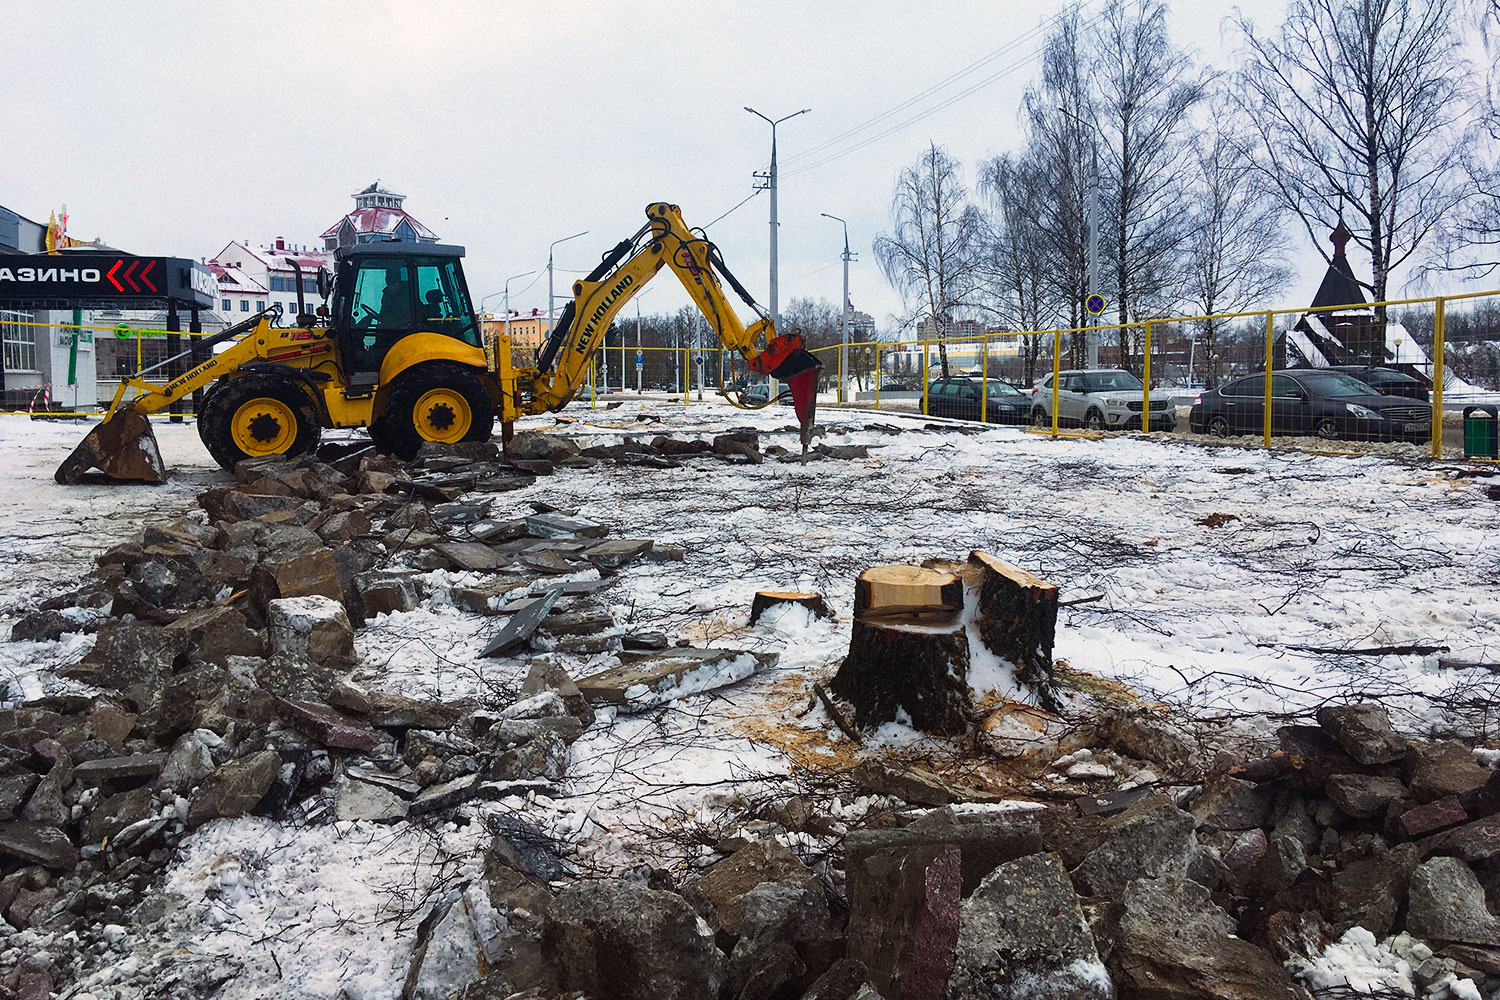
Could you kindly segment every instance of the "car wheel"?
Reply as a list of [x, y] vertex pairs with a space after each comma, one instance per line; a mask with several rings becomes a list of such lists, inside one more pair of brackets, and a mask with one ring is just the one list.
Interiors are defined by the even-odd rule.
[[298, 384], [280, 375], [252, 374], [222, 382], [208, 394], [198, 425], [200, 437], [210, 454], [221, 467], [232, 471], [240, 460], [273, 455], [295, 456], [315, 450], [321, 437], [321, 425], [312, 399]]
[[1216, 437], [1224, 438], [1229, 436], [1230, 428], [1227, 419], [1221, 415], [1215, 415], [1208, 420], [1207, 427], [1207, 432]]
[[489, 440], [493, 430], [494, 414], [492, 401], [477, 377], [465, 366], [447, 362], [428, 362], [402, 373], [394, 382], [381, 415], [371, 428], [372, 436], [380, 448], [405, 459], [413, 458], [424, 441], [448, 443]]
[[1324, 417], [1318, 421], [1315, 427], [1315, 432], [1318, 437], [1327, 440], [1337, 440], [1342, 437], [1341, 428], [1337, 420], [1331, 417]]
[[1105, 430], [1105, 421], [1103, 413], [1096, 409], [1091, 409], [1085, 414], [1084, 423], [1089, 430], [1100, 431]]
[[1031, 422], [1033, 427], [1038, 428], [1045, 428], [1050, 427], [1050, 419], [1045, 411], [1040, 407], [1034, 407], [1031, 412]]

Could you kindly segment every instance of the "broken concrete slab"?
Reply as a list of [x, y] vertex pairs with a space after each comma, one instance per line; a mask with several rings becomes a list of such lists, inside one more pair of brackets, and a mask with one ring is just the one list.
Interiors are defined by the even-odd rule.
[[530, 637], [553, 606], [562, 595], [561, 588], [552, 588], [511, 617], [480, 653], [481, 658], [500, 655]]
[[273, 658], [323, 665], [352, 663], [354, 658], [353, 631], [343, 605], [337, 598], [321, 595], [282, 598], [270, 601], [267, 610], [271, 654]]
[[73, 779], [84, 787], [96, 787], [112, 781], [147, 781], [156, 777], [167, 760], [168, 752], [154, 752], [86, 761], [73, 766]]
[[609, 531], [608, 527], [598, 522], [586, 518], [570, 516], [560, 513], [538, 513], [526, 517], [527, 531], [530, 535], [541, 538], [594, 538], [606, 536]]
[[493, 548], [481, 542], [445, 542], [435, 546], [435, 550], [448, 559], [455, 569], [482, 572], [493, 572], [508, 564], [507, 560]]
[[243, 815], [251, 811], [264, 797], [281, 770], [282, 760], [274, 750], [265, 750], [226, 764], [207, 777], [193, 794], [189, 802], [187, 821], [189, 828], [195, 828], [213, 819]]
[[654, 543], [649, 539], [609, 539], [583, 551], [582, 556], [601, 569], [617, 569], [651, 549]]
[[292, 727], [327, 747], [367, 752], [376, 748], [380, 742], [380, 736], [368, 726], [328, 706], [319, 703], [288, 699], [279, 699], [277, 704], [280, 715]]
[[735, 683], [772, 666], [779, 660], [779, 654], [728, 649], [686, 647], [636, 658], [617, 667], [577, 680], [578, 688], [586, 698], [616, 705], [627, 711], [637, 711]]
[[334, 814], [336, 819], [342, 821], [364, 821], [378, 823], [394, 823], [406, 818], [408, 809], [407, 802], [400, 796], [387, 788], [358, 779], [351, 773], [336, 783], [334, 793]]
[[53, 827], [22, 821], [0, 823], [0, 857], [9, 857], [20, 861], [24, 864], [33, 864], [60, 871], [70, 870], [77, 865], [79, 857], [77, 850], [62, 831]]

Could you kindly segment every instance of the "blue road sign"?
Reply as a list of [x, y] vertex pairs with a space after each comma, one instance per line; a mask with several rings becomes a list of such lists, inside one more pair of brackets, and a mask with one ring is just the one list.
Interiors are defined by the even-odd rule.
[[1086, 309], [1091, 315], [1098, 316], [1104, 311], [1107, 306], [1107, 302], [1103, 296], [1096, 293], [1088, 296], [1085, 303]]

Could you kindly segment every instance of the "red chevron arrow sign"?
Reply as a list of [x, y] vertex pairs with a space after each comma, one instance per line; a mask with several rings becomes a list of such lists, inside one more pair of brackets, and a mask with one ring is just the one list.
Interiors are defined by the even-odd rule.
[[195, 260], [163, 257], [143, 257], [105, 252], [78, 251], [58, 254], [0, 254], [0, 303], [85, 300], [127, 303], [137, 301], [158, 303], [169, 297], [182, 305], [212, 308], [215, 303], [216, 284], [210, 272]]

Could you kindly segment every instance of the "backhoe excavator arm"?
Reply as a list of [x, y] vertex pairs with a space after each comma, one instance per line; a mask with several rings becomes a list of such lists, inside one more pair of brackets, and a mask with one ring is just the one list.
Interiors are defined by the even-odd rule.
[[[524, 398], [519, 409], [531, 413], [557, 410], [573, 398], [588, 376], [590, 360], [601, 344], [610, 323], [631, 298], [664, 267], [674, 271], [723, 346], [741, 354], [753, 370], [790, 382], [805, 430], [812, 425], [812, 390], [818, 363], [807, 351], [800, 335], [777, 336], [773, 321], [726, 268], [713, 243], [689, 229], [675, 204], [655, 203], [647, 207], [648, 223], [631, 238], [618, 244], [592, 273], [573, 285], [574, 295], [539, 357], [536, 368], [518, 370], [517, 376]], [[721, 275], [760, 318], [746, 328], [733, 309], [720, 282]]]

